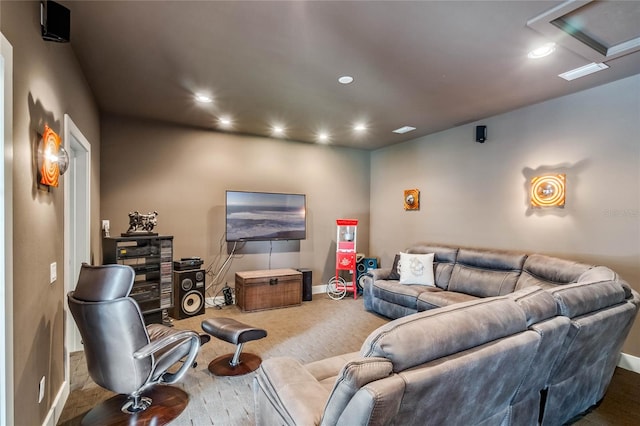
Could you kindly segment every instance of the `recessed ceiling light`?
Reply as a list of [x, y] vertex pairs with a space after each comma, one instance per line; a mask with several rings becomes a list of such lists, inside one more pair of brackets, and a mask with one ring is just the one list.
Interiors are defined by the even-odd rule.
[[344, 84], [349, 84], [353, 82], [354, 80], [355, 79], [351, 76], [346, 75], [338, 78], [339, 83]]
[[353, 126], [353, 130], [359, 132], [365, 131], [366, 129], [366, 125], [363, 123], [357, 123]]
[[319, 142], [326, 142], [329, 140], [329, 136], [328, 133], [324, 132], [320, 132], [317, 137]]
[[393, 133], [402, 134], [415, 130], [417, 128], [410, 126], [405, 126], [401, 127], [392, 131]]
[[538, 59], [549, 55], [554, 52], [556, 48], [556, 44], [553, 42], [549, 42], [540, 47], [533, 50], [528, 53], [528, 58], [533, 59]]
[[218, 118], [219, 126], [227, 129], [232, 127], [233, 122], [231, 118], [227, 116], [223, 116]]
[[272, 133], [279, 136], [284, 134], [284, 127], [280, 125], [273, 125], [272, 128]]
[[586, 65], [566, 72], [558, 75], [560, 77], [568, 81], [569, 81], [591, 74], [608, 68], [608, 65], [601, 63], [591, 63]]
[[212, 97], [202, 93], [199, 93], [195, 95], [195, 99], [197, 102], [204, 103], [211, 103], [213, 102], [213, 98]]

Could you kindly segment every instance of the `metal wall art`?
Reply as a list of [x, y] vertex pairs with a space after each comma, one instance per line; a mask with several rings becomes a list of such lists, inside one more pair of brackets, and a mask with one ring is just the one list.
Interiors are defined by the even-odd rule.
[[418, 189], [408, 189], [404, 191], [404, 210], [419, 210], [420, 204], [419, 197], [420, 193]]
[[63, 174], [67, 169], [69, 162], [69, 158], [67, 153], [61, 143], [61, 138], [52, 129], [45, 125], [44, 131], [38, 149], [38, 182], [43, 185], [51, 187], [58, 187], [59, 183], [59, 176]]
[[565, 203], [565, 192], [566, 174], [545, 174], [547, 175], [538, 176], [531, 178], [531, 185], [530, 194], [531, 206], [536, 208], [547, 207], [564, 207]]

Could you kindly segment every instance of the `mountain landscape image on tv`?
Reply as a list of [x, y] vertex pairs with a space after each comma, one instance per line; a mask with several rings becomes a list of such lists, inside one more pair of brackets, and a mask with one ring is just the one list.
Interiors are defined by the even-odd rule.
[[293, 194], [258, 192], [232, 191], [226, 191], [226, 241], [302, 240], [306, 238], [306, 198], [304, 194]]

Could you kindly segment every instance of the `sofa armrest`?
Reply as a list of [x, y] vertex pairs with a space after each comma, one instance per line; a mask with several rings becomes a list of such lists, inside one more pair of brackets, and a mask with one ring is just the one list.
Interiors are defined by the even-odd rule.
[[337, 378], [331, 394], [325, 408], [322, 421], [322, 425], [335, 425], [354, 395], [364, 386], [371, 382], [389, 377], [392, 373], [393, 365], [388, 359], [375, 357], [365, 357], [356, 359], [347, 363], [342, 369]]
[[[316, 425], [320, 423], [330, 390], [319, 383], [303, 365], [293, 358], [283, 357], [264, 360], [255, 377], [254, 389], [256, 401], [256, 419], [258, 424], [269, 424], [273, 418], [271, 415], [260, 412], [261, 398], [266, 398], [270, 404], [263, 404], [274, 409], [286, 424], [297, 425]], [[260, 419], [266, 420], [261, 423]]]
[[379, 269], [374, 269], [367, 272], [371, 277], [373, 281], [380, 280], [387, 280], [391, 272], [391, 268], [381, 268]]

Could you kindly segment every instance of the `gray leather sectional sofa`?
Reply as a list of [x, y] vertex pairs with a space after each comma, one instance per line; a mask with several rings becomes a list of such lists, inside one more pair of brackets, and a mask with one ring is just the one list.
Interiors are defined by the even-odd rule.
[[415, 253], [434, 253], [434, 287], [400, 284], [398, 280], [389, 280], [390, 269], [375, 270], [364, 282], [365, 308], [395, 319], [371, 333], [359, 351], [303, 365], [291, 358], [275, 358], [264, 361], [254, 381], [257, 424], [316, 425], [457, 425], [560, 425], [589, 408], [603, 397], [617, 363], [622, 345], [638, 312], [640, 296], [611, 270], [541, 255], [434, 245], [419, 245], [407, 251]]

